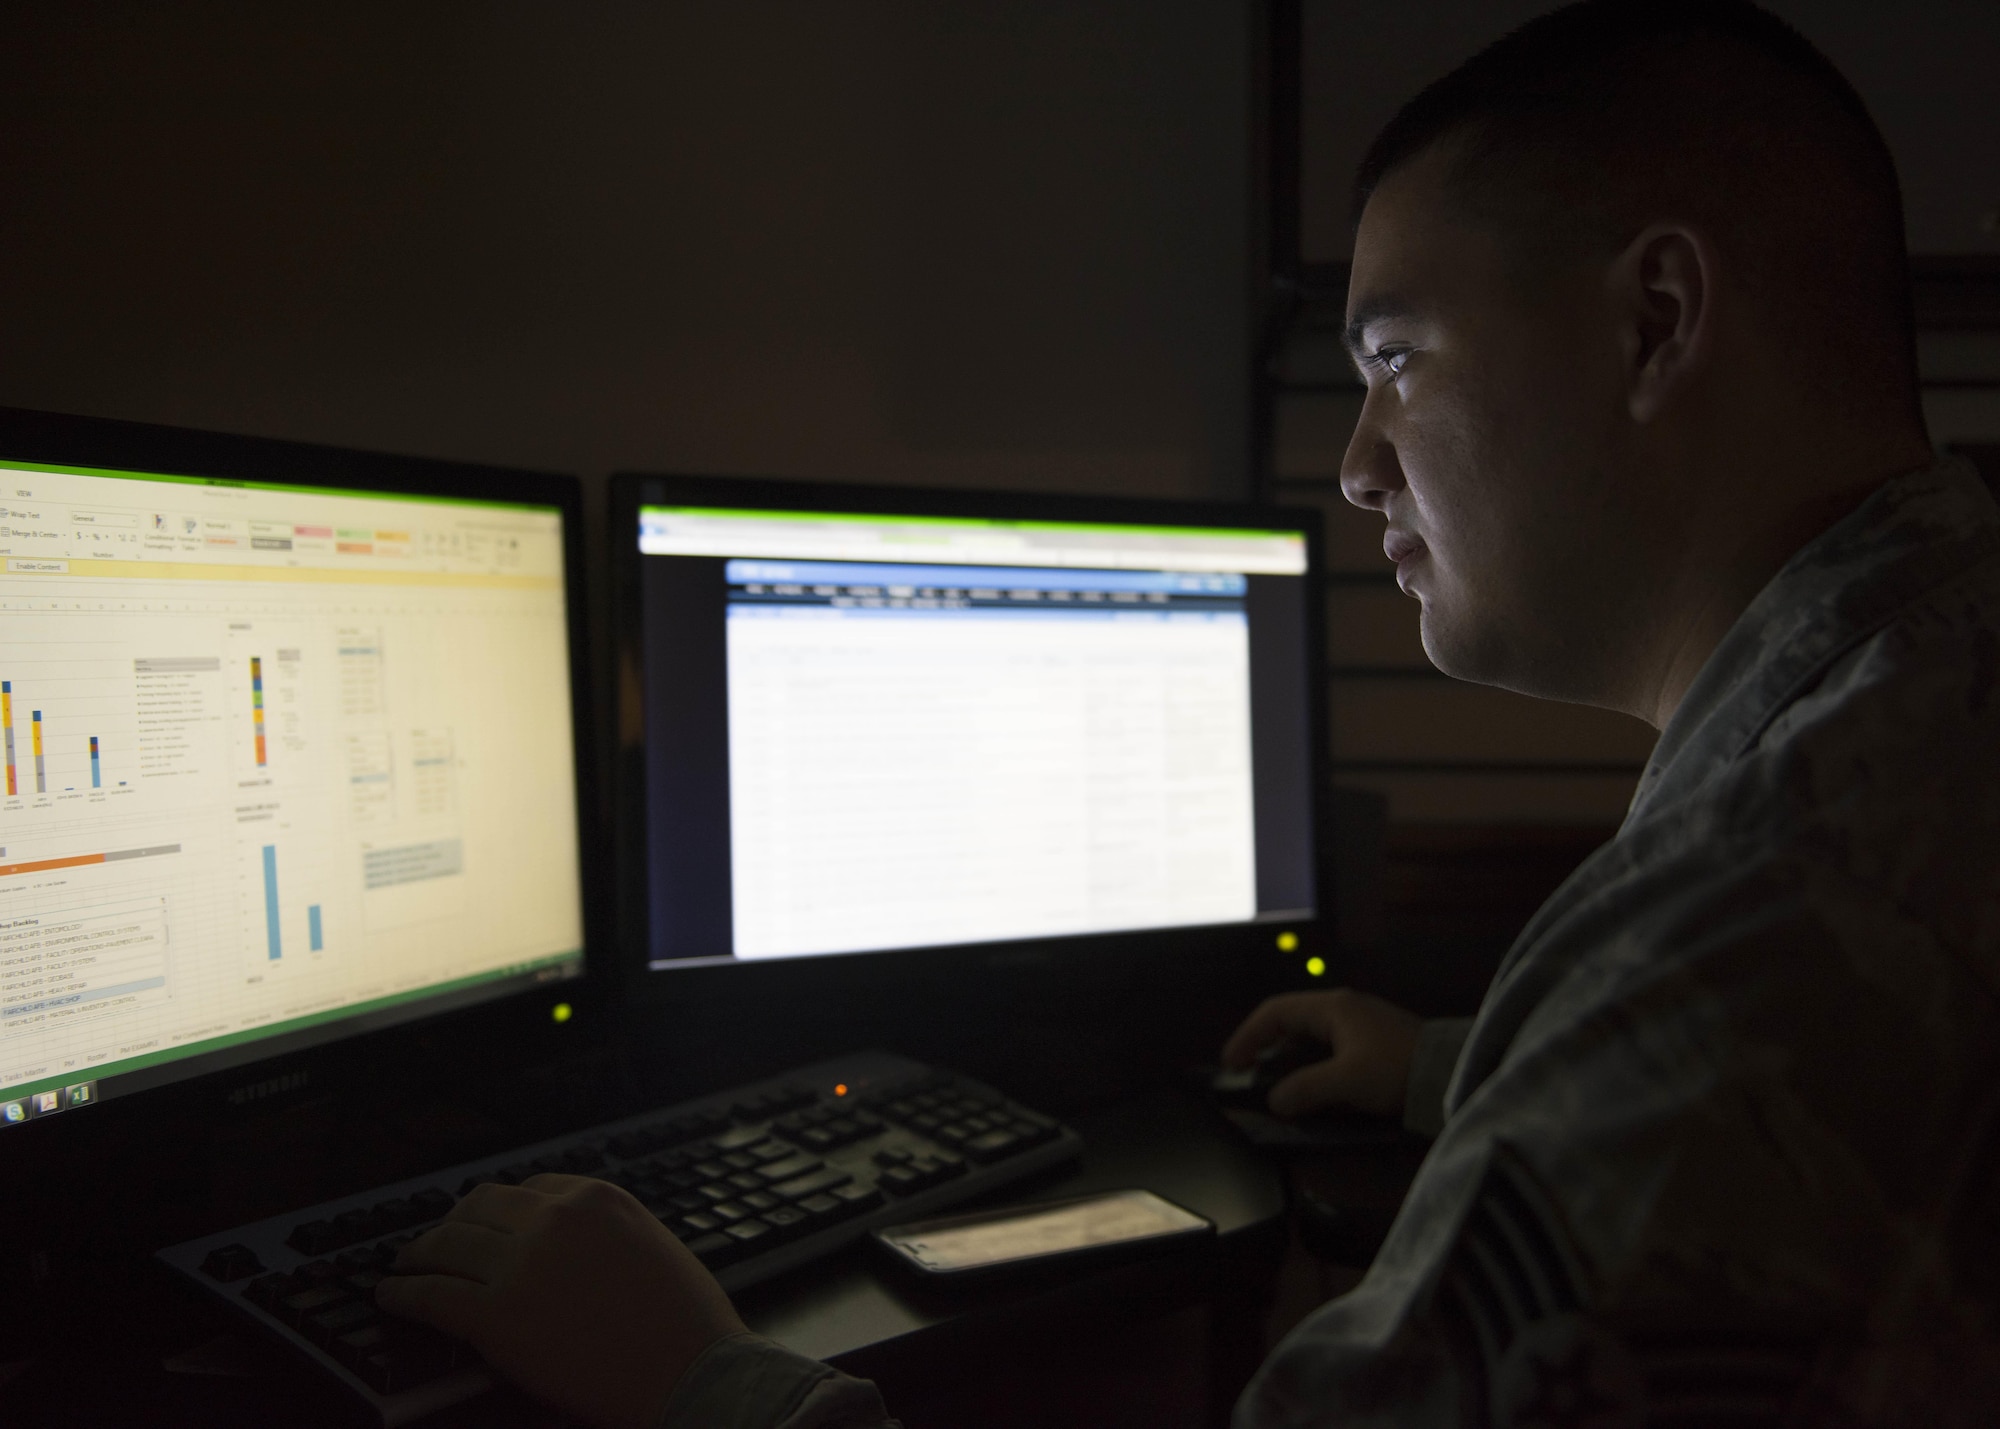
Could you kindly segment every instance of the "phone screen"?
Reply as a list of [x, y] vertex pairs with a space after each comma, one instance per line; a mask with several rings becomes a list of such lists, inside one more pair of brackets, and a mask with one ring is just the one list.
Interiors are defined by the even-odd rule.
[[963, 1271], [1130, 1242], [1207, 1232], [1210, 1222], [1150, 1192], [1133, 1189], [1056, 1205], [1020, 1209], [891, 1228], [878, 1233], [885, 1242], [924, 1269], [935, 1272]]

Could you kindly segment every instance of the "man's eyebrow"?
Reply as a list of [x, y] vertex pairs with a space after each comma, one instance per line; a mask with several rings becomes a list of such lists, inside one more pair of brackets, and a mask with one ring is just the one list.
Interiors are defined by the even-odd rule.
[[1416, 315], [1415, 306], [1406, 300], [1394, 297], [1366, 298], [1355, 310], [1344, 331], [1344, 343], [1351, 356], [1358, 360], [1364, 355], [1363, 341], [1366, 330], [1375, 323], [1387, 320], [1412, 317]]

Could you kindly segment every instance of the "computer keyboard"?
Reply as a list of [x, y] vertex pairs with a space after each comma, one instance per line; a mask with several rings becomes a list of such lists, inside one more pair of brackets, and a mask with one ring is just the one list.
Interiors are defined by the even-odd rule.
[[515, 1183], [547, 1171], [602, 1177], [631, 1191], [734, 1291], [840, 1249], [879, 1226], [915, 1219], [1076, 1157], [1082, 1145], [1075, 1133], [978, 1082], [883, 1052], [864, 1052], [521, 1148], [170, 1247], [158, 1258], [308, 1356], [375, 1409], [385, 1425], [405, 1424], [489, 1387], [489, 1375], [470, 1349], [429, 1329], [377, 1313], [372, 1291], [402, 1246], [450, 1211], [457, 1199], [482, 1182]]

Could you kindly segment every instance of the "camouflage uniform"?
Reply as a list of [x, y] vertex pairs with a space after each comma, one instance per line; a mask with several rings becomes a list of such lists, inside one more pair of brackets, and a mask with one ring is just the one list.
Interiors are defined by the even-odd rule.
[[[1238, 1429], [1328, 1425], [1992, 1424], [2000, 1421], [2000, 508], [1967, 465], [1952, 460], [1890, 482], [1794, 557], [1746, 610], [1708, 660], [1659, 741], [1622, 828], [1540, 909], [1507, 956], [1464, 1043], [1444, 1096], [1445, 1121], [1384, 1247], [1360, 1287], [1310, 1315], [1273, 1353], [1237, 1406]], [[879, 1421], [873, 1389], [757, 1341], [735, 1341], [683, 1387], [719, 1410], [751, 1375], [797, 1387], [784, 1413], [754, 1421], [731, 1413], [686, 1422], [812, 1428]], [[1436, 1028], [1426, 1045], [1448, 1056], [1455, 1030]]]

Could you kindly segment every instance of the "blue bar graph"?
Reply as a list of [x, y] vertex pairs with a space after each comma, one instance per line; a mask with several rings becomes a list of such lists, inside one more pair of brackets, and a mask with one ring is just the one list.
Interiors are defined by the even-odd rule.
[[314, 904], [308, 907], [309, 945], [312, 952], [320, 952], [323, 948], [323, 937], [320, 905]]
[[266, 911], [268, 958], [277, 961], [282, 955], [278, 888], [277, 883], [277, 858], [275, 846], [267, 844], [262, 847], [262, 857]]

